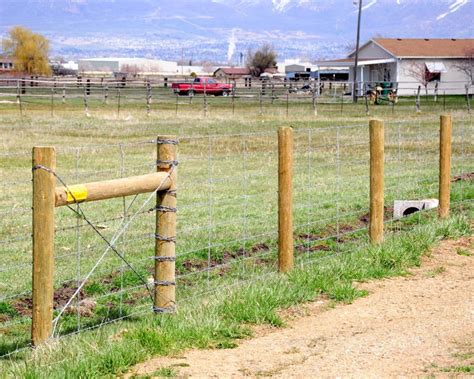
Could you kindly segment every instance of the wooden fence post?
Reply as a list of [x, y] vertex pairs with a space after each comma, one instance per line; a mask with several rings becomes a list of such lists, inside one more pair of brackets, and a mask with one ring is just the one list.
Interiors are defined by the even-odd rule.
[[312, 99], [313, 115], [316, 116], [318, 115], [317, 106], [317, 100], [316, 89], [315, 87], [312, 91]]
[[466, 97], [466, 102], [468, 113], [471, 113], [471, 107], [470, 102], [469, 89], [470, 85], [468, 84], [465, 85]]
[[151, 110], [151, 85], [149, 79], [146, 84], [146, 112], [147, 116], [150, 116]]
[[108, 102], [108, 89], [109, 91], [108, 85], [105, 86], [104, 95], [104, 102], [107, 106]]
[[171, 172], [170, 177], [171, 184], [169, 190], [157, 192], [156, 222], [155, 263], [155, 283], [154, 312], [158, 313], [169, 312], [174, 312], [176, 303], [175, 294], [176, 285], [175, 280], [175, 263], [176, 257], [175, 253], [176, 233], [176, 206], [177, 200], [176, 196], [177, 184], [176, 157], [177, 159], [177, 141], [175, 136], [159, 136], [157, 139], [157, 171]]
[[367, 83], [364, 82], [363, 87], [364, 96], [365, 104], [365, 112], [368, 117], [370, 114], [368, 98], [367, 93]]
[[419, 113], [421, 112], [420, 103], [420, 98], [421, 86], [418, 86], [418, 90], [417, 90], [415, 103], [416, 107], [416, 112]]
[[292, 193], [293, 163], [293, 129], [290, 127], [281, 127], [278, 131], [278, 211], [278, 256], [279, 272], [287, 272], [293, 268], [293, 257], [294, 253], [293, 234]]
[[371, 243], [381, 243], [383, 240], [384, 226], [384, 124], [382, 120], [372, 119], [369, 124], [370, 134], [370, 214], [369, 235]]
[[208, 108], [207, 93], [206, 82], [204, 85], [204, 94], [203, 101], [204, 113], [204, 117], [207, 117], [208, 113]]
[[121, 116], [120, 115], [121, 101], [121, 90], [118, 86], [117, 101], [117, 117]]
[[51, 104], [50, 109], [51, 117], [55, 116], [54, 115], [54, 99], [55, 89], [53, 88], [51, 88], [51, 99], [50, 106]]
[[53, 147], [33, 147], [33, 259], [32, 282], [32, 325], [31, 330], [32, 344], [36, 346], [48, 339], [51, 335], [52, 329], [53, 307], [53, 298], [54, 294], [53, 285], [54, 257], [54, 223], [55, 191], [56, 181], [53, 173], [45, 169], [56, 170], [56, 155]]
[[175, 94], [175, 115], [177, 118], [178, 114], [178, 109], [179, 101], [178, 96], [179, 98], [179, 94], [177, 91]]
[[235, 113], [235, 100], [236, 86], [235, 79], [232, 87], [232, 114], [234, 117]]
[[16, 101], [18, 105], [20, 102], [20, 83], [18, 79], [17, 84], [17, 88]]
[[450, 190], [451, 168], [451, 152], [452, 120], [451, 115], [441, 115], [440, 120], [440, 149], [439, 172], [439, 203], [438, 214], [440, 218], [445, 218], [449, 216], [450, 204]]

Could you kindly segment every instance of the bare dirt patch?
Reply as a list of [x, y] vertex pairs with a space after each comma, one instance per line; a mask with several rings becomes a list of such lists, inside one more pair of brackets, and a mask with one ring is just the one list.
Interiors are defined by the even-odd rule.
[[474, 361], [474, 237], [453, 241], [445, 241], [425, 259], [421, 268], [412, 270], [412, 275], [360, 284], [359, 287], [369, 291], [369, 295], [349, 305], [338, 305], [332, 308], [326, 299], [285, 311], [284, 315], [289, 325], [287, 329], [264, 328], [257, 330], [256, 338], [240, 341], [238, 348], [217, 350], [191, 350], [175, 358], [155, 358], [137, 366], [131, 371], [137, 375], [151, 374], [162, 368], [172, 368], [181, 377], [252, 377], [263, 376], [300, 378], [305, 377], [394, 377], [398, 376], [419, 377], [463, 377], [471, 374]]

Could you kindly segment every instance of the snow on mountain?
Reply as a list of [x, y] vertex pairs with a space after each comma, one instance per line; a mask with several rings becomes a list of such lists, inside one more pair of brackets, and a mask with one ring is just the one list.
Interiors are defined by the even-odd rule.
[[[436, 20], [440, 20], [448, 15], [457, 11], [462, 7], [466, 5], [471, 1], [467, 0], [455, 0], [449, 7], [449, 11], [446, 12], [440, 15], [436, 18]], [[472, 16], [473, 16], [472, 12], [471, 15]]]
[[369, 8], [373, 5], [377, 3], [377, 0], [373, 0], [371, 1], [367, 4], [362, 7], [362, 8], [360, 9], [365, 10]]
[[[193, 61], [206, 59], [235, 62], [240, 53], [265, 42], [270, 42], [275, 46], [281, 58], [301, 57], [307, 59], [340, 56], [346, 52], [346, 47], [354, 43], [357, 18], [357, 5], [350, 0], [122, 0], [0, 0], [0, 34], [4, 34], [13, 25], [24, 25], [46, 35], [51, 41], [53, 53], [71, 57], [98, 55], [117, 55], [159, 57], [165, 59], [179, 59], [184, 51], [185, 58]], [[442, 37], [461, 38], [474, 36], [472, 17], [474, 13], [474, 0], [363, 0], [361, 39], [365, 41], [375, 35], [390, 37], [421, 37], [430, 38]]]
[[291, 0], [272, 0], [272, 3], [275, 10], [279, 12], [284, 12], [286, 7], [291, 4]]

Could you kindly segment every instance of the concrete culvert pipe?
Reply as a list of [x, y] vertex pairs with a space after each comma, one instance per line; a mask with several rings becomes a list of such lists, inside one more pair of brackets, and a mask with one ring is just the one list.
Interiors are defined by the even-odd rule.
[[434, 209], [438, 207], [438, 199], [426, 199], [422, 200], [394, 200], [394, 219], [398, 219], [402, 218], [419, 211], [424, 210]]

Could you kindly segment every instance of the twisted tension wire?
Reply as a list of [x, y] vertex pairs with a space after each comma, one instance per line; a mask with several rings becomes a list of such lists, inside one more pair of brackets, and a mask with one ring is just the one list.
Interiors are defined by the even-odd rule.
[[[70, 194], [78, 208], [77, 210], [73, 208], [68, 204], [65, 206], [85, 221], [99, 236], [114, 253], [132, 270], [143, 283], [147, 283], [145, 279], [141, 276], [115, 247], [111, 245], [111, 244], [92, 222], [88, 219], [81, 207], [80, 208], [79, 203], [75, 197], [73, 191], [70, 191], [67, 185], [60, 176], [56, 174], [53, 170], [41, 165], [37, 165], [33, 167], [33, 170], [42, 169], [54, 175], [66, 189]], [[149, 290], [150, 296], [152, 299], [152, 295]]]
[[[170, 178], [178, 162], [174, 161], [170, 165], [170, 169], [165, 178], [160, 182], [158, 186], [150, 195], [139, 208], [120, 229], [116, 231], [111, 240], [109, 241], [87, 217], [73, 193], [69, 188], [65, 181], [53, 170], [43, 165], [36, 165], [31, 169], [34, 171], [40, 169], [44, 170], [53, 175], [65, 188], [70, 194], [77, 206], [77, 210], [66, 204], [67, 208], [80, 217], [85, 220], [88, 225], [92, 228], [107, 245], [106, 249], [78, 287], [53, 321], [53, 330], [52, 335], [55, 335], [59, 320], [65, 310], [69, 307], [73, 300], [79, 293], [99, 265], [105, 257], [110, 249], [128, 266], [144, 285], [149, 295], [152, 302], [154, 302], [153, 294], [150, 289], [147, 280], [143, 278], [114, 246], [115, 243], [128, 228], [137, 215], [141, 212], [147, 203], [154, 197], [166, 180]], [[155, 237], [161, 240], [172, 242], [176, 242], [176, 237], [163, 237], [156, 234]], [[177, 144], [178, 140], [158, 140], [157, 144]], [[154, 281], [153, 284], [164, 285], [173, 285], [176, 283], [163, 283]], [[175, 191], [167, 191], [172, 192], [175, 197]], [[160, 207], [154, 207], [157, 209]]]

